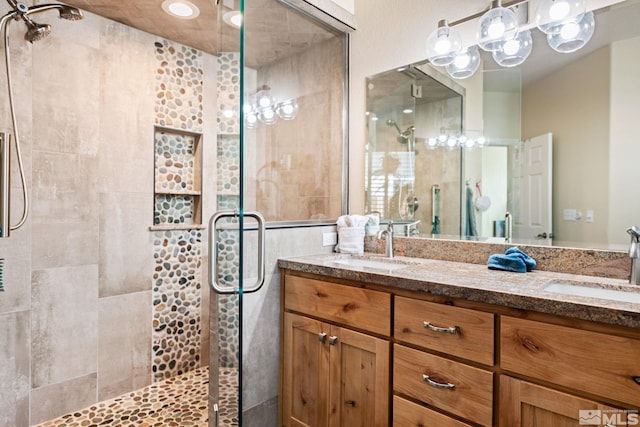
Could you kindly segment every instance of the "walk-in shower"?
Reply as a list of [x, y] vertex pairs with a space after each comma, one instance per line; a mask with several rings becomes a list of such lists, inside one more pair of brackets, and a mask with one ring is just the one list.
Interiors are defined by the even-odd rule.
[[9, 237], [10, 231], [20, 228], [26, 221], [29, 209], [29, 199], [23, 163], [15, 109], [11, 72], [10, 52], [8, 28], [12, 20], [22, 20], [28, 28], [23, 38], [30, 43], [46, 38], [51, 32], [51, 26], [47, 24], [40, 24], [30, 19], [32, 15], [52, 9], [58, 10], [60, 18], [73, 21], [83, 19], [83, 14], [79, 9], [63, 4], [47, 4], [28, 7], [25, 3], [7, 0], [11, 7], [10, 11], [0, 18], [0, 30], [3, 34], [8, 97], [15, 145], [23, 192], [23, 212], [21, 218], [16, 225], [12, 226], [9, 221], [10, 201], [9, 192], [10, 166], [10, 138], [8, 133], [2, 134], [0, 145], [1, 154], [0, 169], [0, 237]]
[[386, 124], [391, 127], [393, 127], [398, 131], [397, 141], [401, 144], [405, 145], [407, 154], [407, 176], [406, 183], [402, 178], [397, 193], [398, 198], [397, 203], [399, 218], [405, 220], [410, 220], [414, 218], [415, 212], [419, 206], [419, 201], [415, 194], [415, 176], [414, 172], [415, 166], [415, 145], [414, 136], [415, 126], [411, 125], [403, 132], [396, 121], [392, 119], [387, 119]]

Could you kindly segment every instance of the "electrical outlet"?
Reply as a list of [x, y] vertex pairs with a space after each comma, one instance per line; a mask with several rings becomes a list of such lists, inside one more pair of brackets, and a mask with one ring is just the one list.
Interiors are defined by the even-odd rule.
[[586, 222], [590, 223], [594, 222], [594, 211], [592, 210], [587, 210], [586, 213]]
[[327, 246], [336, 245], [337, 243], [337, 233], [335, 232], [324, 232], [323, 235], [323, 246]]

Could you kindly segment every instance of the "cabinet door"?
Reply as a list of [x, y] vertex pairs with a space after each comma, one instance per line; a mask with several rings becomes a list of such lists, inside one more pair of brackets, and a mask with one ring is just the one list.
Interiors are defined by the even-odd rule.
[[[328, 425], [329, 361], [329, 347], [326, 343], [330, 332], [330, 327], [322, 322], [290, 313], [284, 313], [284, 334], [283, 405], [283, 425], [290, 427], [315, 426], [322, 427]], [[321, 334], [327, 334], [325, 339]]]
[[513, 378], [505, 376], [500, 376], [499, 411], [499, 427], [576, 427], [582, 425], [614, 426], [621, 425], [626, 425], [626, 416], [623, 411], [585, 399]]
[[361, 427], [389, 426], [390, 354], [390, 345], [388, 341], [339, 327], [332, 326], [330, 339], [338, 338], [330, 342], [331, 375], [330, 386], [330, 426]]

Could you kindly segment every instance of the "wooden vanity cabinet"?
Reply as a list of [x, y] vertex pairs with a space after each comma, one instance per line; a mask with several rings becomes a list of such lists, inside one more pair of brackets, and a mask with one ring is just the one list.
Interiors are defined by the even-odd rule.
[[[494, 363], [494, 314], [400, 296], [396, 296], [394, 302], [394, 338], [399, 344], [394, 345], [393, 378], [394, 393], [412, 398], [432, 407], [484, 426], [491, 426], [493, 421], [493, 373], [490, 369]], [[408, 406], [400, 400], [394, 400], [394, 419], [407, 418], [403, 413]], [[451, 425], [464, 424], [440, 413]], [[465, 360], [484, 364], [486, 368], [469, 365]], [[419, 346], [412, 349], [406, 345]]]
[[574, 427], [578, 425], [610, 425], [602, 422], [602, 415], [616, 421], [612, 425], [626, 425], [627, 418], [626, 413], [615, 408], [587, 399], [503, 375], [500, 379], [500, 399], [499, 426], [518, 427]]
[[460, 300], [451, 300], [400, 290], [379, 291], [354, 282], [339, 284], [316, 277], [284, 274], [283, 351], [283, 426], [377, 426], [412, 427], [441, 426], [556, 427], [590, 425], [587, 418], [599, 415], [610, 425], [640, 425], [640, 415], [626, 412], [640, 409], [640, 331], [632, 329]]
[[390, 384], [390, 340], [351, 329], [351, 327], [366, 331], [390, 333], [391, 296], [387, 293], [294, 276], [285, 276], [283, 337], [282, 424], [289, 427], [310, 426], [362, 426], [383, 427], [389, 425], [390, 415], [389, 406]]

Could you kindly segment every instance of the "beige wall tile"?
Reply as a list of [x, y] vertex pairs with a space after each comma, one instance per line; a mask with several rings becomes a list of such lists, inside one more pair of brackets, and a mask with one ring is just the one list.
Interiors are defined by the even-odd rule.
[[[100, 299], [99, 303], [98, 368], [98, 375], [100, 379], [98, 393], [98, 401], [109, 399], [124, 393], [144, 387], [151, 383], [151, 335], [152, 331], [151, 320], [151, 290], [147, 291]], [[122, 334], [124, 329], [128, 330], [126, 334]]]
[[0, 426], [27, 426], [29, 419], [29, 341], [30, 337], [29, 330], [29, 311], [22, 311], [0, 315], [0, 343], [0, 391]]
[[88, 406], [95, 402], [96, 397], [97, 375], [93, 373], [87, 375], [36, 389], [31, 392], [31, 421], [29, 425], [34, 425], [55, 418], [60, 415], [78, 410]]
[[98, 306], [98, 265], [87, 266], [55, 268], [34, 271], [32, 277], [32, 307], [31, 311], [32, 321], [31, 327], [32, 333], [31, 359], [32, 387], [37, 388], [97, 372]]

